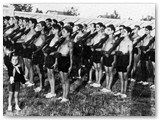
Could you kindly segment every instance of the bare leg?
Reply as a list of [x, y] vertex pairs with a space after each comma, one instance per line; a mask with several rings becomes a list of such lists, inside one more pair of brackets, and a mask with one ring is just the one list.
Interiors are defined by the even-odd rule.
[[47, 71], [48, 79], [50, 86], [50, 90], [51, 88], [51, 83], [52, 85], [51, 80], [51, 76], [50, 69], [47, 68]]
[[93, 81], [92, 78], [93, 71], [93, 67], [91, 67], [89, 74], [89, 80], [90, 82]]
[[65, 86], [65, 97], [67, 100], [70, 88], [69, 79], [68, 78], [68, 74], [66, 73], [64, 73]]
[[34, 74], [33, 67], [31, 60], [27, 61], [29, 62], [29, 69], [30, 79], [29, 79], [32, 84], [33, 82], [33, 78]]
[[18, 106], [19, 106], [18, 101], [19, 103], [18, 96], [18, 92], [16, 92], [14, 93], [15, 101], [15, 105]]
[[63, 92], [62, 98], [65, 98], [65, 85], [64, 81], [65, 83], [64, 78], [64, 73], [62, 72], [60, 72], [61, 80], [62, 84], [62, 88]]
[[51, 80], [50, 78], [51, 82], [51, 93], [54, 94], [55, 94], [55, 82], [54, 73], [52, 69], [50, 70]]
[[121, 83], [121, 92], [123, 95], [124, 88], [123, 90], [124, 82], [122, 72], [118, 72]]
[[99, 79], [98, 77], [99, 77], [98, 71], [98, 67], [96, 63], [94, 63], [95, 70], [96, 82], [97, 84]]
[[8, 105], [8, 106], [12, 106], [12, 104], [11, 104], [13, 96], [13, 92], [9, 92]]
[[40, 69], [38, 65], [36, 65], [37, 72], [40, 80], [40, 88], [42, 88], [42, 75], [40, 71]]
[[112, 67], [107, 68], [109, 69], [109, 80], [108, 89], [111, 90], [111, 85], [113, 80], [113, 76]]
[[127, 73], [123, 73], [124, 86], [124, 92], [122, 93], [126, 94], [127, 90], [128, 78]]
[[98, 83], [99, 85], [102, 77], [102, 70], [101, 63], [99, 63], [97, 64], [98, 70]]
[[106, 79], [106, 88], [108, 89], [109, 78], [108, 67], [105, 66], [104, 69], [105, 67]]

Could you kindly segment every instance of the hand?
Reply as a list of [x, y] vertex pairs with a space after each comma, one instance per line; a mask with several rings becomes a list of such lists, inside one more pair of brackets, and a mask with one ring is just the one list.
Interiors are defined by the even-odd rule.
[[26, 87], [25, 84], [22, 84], [22, 87], [25, 88]]
[[48, 55], [54, 55], [56, 53], [54, 52], [53, 52]]
[[56, 69], [57, 64], [56, 63], [53, 65], [53, 69]]
[[44, 52], [44, 56], [47, 56], [47, 53]]
[[92, 51], [95, 51], [93, 50], [95, 49], [91, 48]]
[[26, 45], [24, 44], [22, 44], [23, 48], [26, 49]]
[[127, 73], [129, 71], [131, 66], [129, 64], [127, 67]]
[[10, 77], [10, 84], [13, 84], [14, 82], [14, 77]]
[[104, 54], [106, 55], [104, 56], [109, 57], [109, 54], [107, 53]]
[[70, 66], [68, 70], [68, 73], [69, 75], [72, 69], [72, 66]]

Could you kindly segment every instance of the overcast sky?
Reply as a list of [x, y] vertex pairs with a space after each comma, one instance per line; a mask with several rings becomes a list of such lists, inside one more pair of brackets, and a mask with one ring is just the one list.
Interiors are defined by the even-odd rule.
[[78, 8], [79, 14], [80, 12], [80, 17], [91, 17], [95, 18], [99, 15], [103, 15], [107, 12], [109, 13], [113, 13], [114, 10], [118, 10], [117, 11], [120, 15], [122, 19], [125, 18], [129, 18], [129, 17], [135, 20], [141, 19], [142, 17], [143, 16], [150, 15], [154, 17], [155, 17], [155, 4], [33, 4], [32, 3], [34, 11], [37, 7], [38, 8], [44, 12], [46, 12], [48, 10], [55, 10], [64, 11], [67, 7], [71, 7], [73, 6], [77, 8]]

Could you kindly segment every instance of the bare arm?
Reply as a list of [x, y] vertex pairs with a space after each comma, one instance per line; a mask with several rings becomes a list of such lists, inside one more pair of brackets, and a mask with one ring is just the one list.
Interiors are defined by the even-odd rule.
[[133, 45], [131, 41], [128, 47], [129, 47], [129, 66], [131, 66], [132, 59], [132, 55]]

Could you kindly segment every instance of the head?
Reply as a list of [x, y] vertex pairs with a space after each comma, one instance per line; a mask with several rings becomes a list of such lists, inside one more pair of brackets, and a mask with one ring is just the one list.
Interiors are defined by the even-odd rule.
[[19, 17], [19, 25], [23, 25], [23, 21], [24, 17]]
[[73, 27], [73, 32], [78, 31], [82, 31], [83, 29], [83, 25], [82, 24], [78, 24]]
[[56, 24], [53, 24], [52, 27], [52, 33], [54, 34], [58, 34], [61, 30], [61, 29], [60, 25]]
[[52, 24], [57, 24], [59, 22], [55, 19], [52, 19]]
[[70, 26], [64, 26], [62, 30], [62, 35], [64, 38], [69, 37], [70, 37], [73, 31], [72, 27]]
[[134, 31], [132, 32], [137, 33], [138, 33], [139, 29], [140, 31], [140, 26], [139, 25], [135, 25], [134, 27]]
[[73, 22], [69, 22], [66, 24], [73, 28], [74, 27], [74, 23]]
[[130, 27], [124, 27], [122, 34], [122, 37], [125, 37], [129, 36], [132, 31]]
[[35, 29], [37, 30], [35, 31], [44, 31], [46, 29], [46, 25], [45, 21], [40, 21], [37, 25]]
[[86, 25], [88, 24], [83, 24], [83, 29], [86, 30], [88, 26]]
[[95, 23], [91, 23], [88, 28], [89, 30], [93, 30], [93, 32], [96, 28], [96, 24]]
[[24, 18], [23, 21], [23, 26], [28, 26], [29, 24], [29, 20], [31, 19], [27, 18]]
[[29, 23], [29, 28], [35, 28], [37, 24], [37, 20], [33, 18], [30, 18]]
[[99, 22], [96, 24], [96, 30], [97, 32], [101, 32], [104, 26], [103, 27], [103, 23]]
[[14, 24], [14, 17], [10, 17], [9, 22], [10, 25]]
[[51, 26], [52, 20], [49, 18], [47, 18], [45, 22], [46, 22], [46, 26], [49, 27]]
[[106, 30], [106, 34], [109, 35], [113, 35], [115, 32], [115, 28], [113, 24], [111, 24], [107, 26]]
[[152, 29], [152, 26], [149, 25], [145, 27], [145, 34], [147, 34], [147, 35], [151, 33]]
[[18, 23], [19, 22], [19, 18], [20, 17], [16, 16], [14, 18], [14, 23]]
[[10, 18], [11, 17], [7, 16], [5, 18], [4, 16], [3, 22], [4, 20], [4, 24], [8, 24], [10, 19]]
[[101, 28], [101, 31], [104, 32], [106, 28], [107, 27], [103, 24]]
[[125, 27], [125, 25], [120, 25], [119, 28], [121, 35]]
[[64, 24], [62, 21], [60, 21], [56, 24], [59, 24], [61, 26], [61, 30], [63, 28]]
[[11, 56], [11, 62], [13, 66], [15, 66], [19, 63], [19, 59], [18, 55], [14, 54]]

